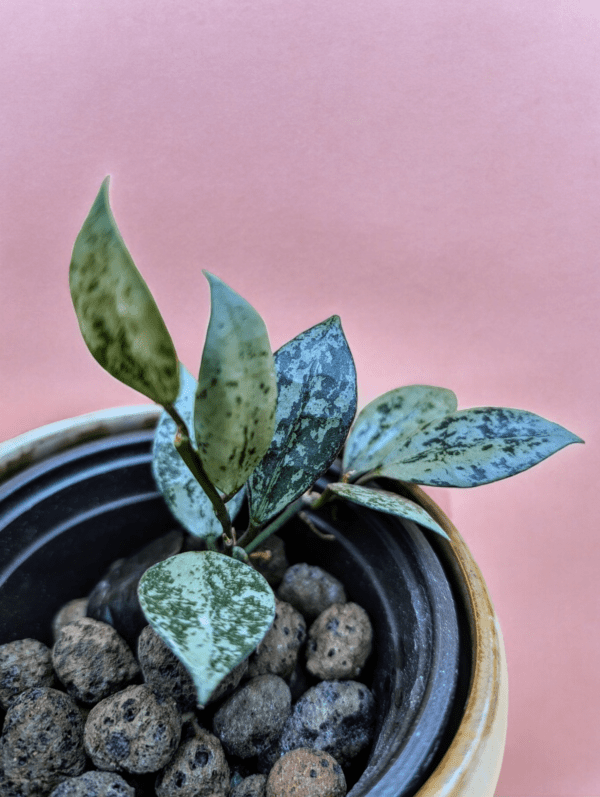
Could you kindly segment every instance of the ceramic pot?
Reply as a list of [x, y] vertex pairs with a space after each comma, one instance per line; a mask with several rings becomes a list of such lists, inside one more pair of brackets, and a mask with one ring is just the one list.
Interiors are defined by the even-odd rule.
[[[349, 598], [366, 608], [374, 625], [376, 646], [363, 675], [375, 694], [378, 718], [373, 746], [351, 773], [349, 797], [432, 797], [447, 796], [492, 797], [499, 772], [505, 740], [507, 705], [507, 672], [501, 633], [485, 584], [462, 538], [437, 506], [416, 487], [412, 496], [426, 507], [450, 536], [449, 543], [411, 523], [342, 503], [310, 518], [320, 530], [336, 537], [334, 542], [322, 540], [295, 519], [282, 530], [290, 560], [318, 564], [345, 582]], [[146, 406], [106, 411], [54, 424], [0, 445], [0, 643], [30, 636], [52, 645], [50, 626], [53, 614], [70, 599], [87, 595], [115, 559], [135, 553], [142, 545], [178, 526], [155, 488], [150, 469], [150, 445], [159, 410]]]

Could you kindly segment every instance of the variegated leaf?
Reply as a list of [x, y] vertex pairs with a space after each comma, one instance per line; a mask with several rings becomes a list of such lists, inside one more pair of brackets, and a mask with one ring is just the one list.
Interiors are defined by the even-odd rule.
[[388, 491], [351, 484], [338, 482], [328, 485], [329, 490], [333, 492], [339, 497], [357, 504], [382, 512], [413, 521], [439, 534], [445, 538], [449, 539], [446, 533], [442, 528], [422, 507], [410, 500]]
[[403, 440], [409, 437], [421, 426], [433, 420], [455, 412], [457, 408], [457, 399], [453, 392], [444, 388], [430, 386], [414, 385], [399, 388], [388, 392], [369, 403], [359, 414], [348, 438], [345, 448], [343, 462], [343, 469], [346, 473], [351, 471], [359, 475], [380, 466], [393, 454]]
[[340, 450], [356, 410], [356, 373], [354, 363], [338, 318], [334, 316], [305, 331], [279, 349], [275, 355], [278, 384], [277, 422], [272, 444], [264, 458], [248, 482], [251, 522], [259, 526], [276, 515], [313, 485], [315, 481], [331, 464]]
[[261, 317], [251, 305], [216, 277], [205, 272], [211, 288], [211, 315], [201, 363], [195, 406], [195, 424], [196, 438], [203, 465], [212, 483], [226, 494], [232, 494], [238, 491], [268, 449], [274, 432], [277, 389], [274, 361], [265, 325]]
[[171, 403], [177, 396], [179, 384], [178, 362], [173, 343], [148, 287], [139, 273], [121, 237], [109, 205], [107, 177], [75, 242], [70, 269], [70, 283], [71, 295], [83, 337], [91, 353], [101, 366], [117, 379], [163, 405]]
[[250, 655], [266, 634], [275, 616], [275, 597], [266, 579], [251, 567], [233, 558], [209, 551], [193, 551], [176, 555], [155, 565], [145, 572], [139, 583], [138, 595], [142, 609], [149, 623], [186, 667], [194, 681], [200, 706], [205, 706], [217, 685], [238, 664]]
[[376, 470], [374, 474], [399, 479], [406, 482], [442, 487], [473, 487], [506, 478], [529, 468], [567, 445], [584, 441], [564, 428], [530, 412], [515, 409], [487, 407], [463, 410], [429, 423], [422, 427], [401, 446], [395, 458]]
[[[174, 516], [191, 534], [205, 539], [216, 537], [222, 533], [223, 529], [215, 514], [210, 500], [190, 471], [175, 447], [173, 442], [178, 427], [166, 411], [161, 414], [154, 436], [152, 470], [156, 482]], [[197, 385], [196, 379], [180, 364], [180, 392], [174, 406], [186, 424], [191, 436], [191, 442], [195, 446], [193, 419], [194, 402]], [[228, 502], [227, 507], [232, 518], [238, 513], [244, 498], [243, 488]]]

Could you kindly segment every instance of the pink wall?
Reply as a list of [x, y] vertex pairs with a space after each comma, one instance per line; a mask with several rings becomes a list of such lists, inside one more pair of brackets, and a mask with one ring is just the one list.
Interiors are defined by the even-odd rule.
[[201, 268], [210, 268], [252, 302], [267, 320], [275, 347], [334, 312], [340, 314], [356, 358], [362, 402], [401, 384], [426, 383], [454, 388], [462, 407], [492, 404], [527, 408], [561, 423], [587, 440], [510, 482], [440, 496], [482, 567], [502, 622], [507, 646], [511, 689], [508, 742], [497, 795], [505, 797], [600, 796], [600, 671], [598, 511], [598, 345], [600, 174], [600, 4], [578, 0], [526, 0], [522, 2], [426, 0], [408, 4], [389, 0], [178, 0], [97, 0], [4, 0], [0, 7], [0, 156], [3, 169], [0, 193], [2, 440], [56, 419], [140, 399], [99, 370], [80, 340], [66, 285], [73, 241], [104, 176], [111, 173], [113, 208], [132, 253], [154, 292], [185, 364], [196, 370], [209, 308]]

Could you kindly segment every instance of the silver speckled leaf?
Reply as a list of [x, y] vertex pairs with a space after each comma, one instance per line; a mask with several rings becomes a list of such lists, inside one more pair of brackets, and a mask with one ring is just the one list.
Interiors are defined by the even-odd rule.
[[334, 316], [298, 335], [275, 353], [278, 384], [278, 400], [275, 432], [272, 443], [263, 460], [252, 475], [247, 485], [252, 523], [261, 525], [281, 511], [310, 487], [335, 459], [343, 443], [356, 411], [356, 373], [354, 363], [338, 317]]
[[186, 667], [194, 681], [200, 706], [206, 705], [212, 693], [221, 680], [254, 650], [266, 634], [275, 616], [275, 596], [266, 579], [251, 567], [235, 559], [210, 551], [193, 551], [176, 555], [155, 565], [145, 572], [139, 583], [138, 594], [142, 609], [149, 623]]
[[227, 494], [233, 494], [241, 488], [267, 450], [273, 436], [277, 398], [277, 386], [273, 356], [264, 322], [251, 305], [216, 277], [205, 272], [211, 288], [211, 314], [201, 363], [195, 407], [195, 428], [198, 447], [205, 470], [213, 484]]
[[149, 289], [138, 271], [123, 241], [109, 206], [108, 193], [108, 178], [106, 178], [75, 242], [70, 269], [70, 286], [72, 299], [83, 337], [92, 355], [111, 375], [160, 404], [167, 405], [176, 399], [179, 385], [178, 361], [173, 343]]
[[440, 420], [433, 421], [420, 428], [398, 451], [394, 460], [386, 463], [375, 471], [375, 475], [386, 476], [417, 484], [447, 487], [472, 487], [503, 479], [530, 468], [567, 445], [583, 441], [563, 427], [527, 411], [507, 408], [484, 407], [459, 411]]
[[432, 386], [414, 385], [399, 388], [388, 392], [377, 398], [361, 410], [353, 426], [345, 446], [343, 461], [343, 469], [345, 473], [351, 471], [359, 475], [380, 466], [392, 455], [402, 441], [411, 435], [421, 426], [435, 419], [455, 412], [457, 408], [457, 400], [455, 394], [448, 389]]
[[346, 483], [333, 483], [329, 485], [329, 489], [341, 498], [375, 510], [413, 521], [439, 534], [445, 538], [449, 539], [442, 527], [421, 507], [417, 504], [392, 492]]
[[[211, 502], [202, 488], [192, 474], [174, 446], [174, 438], [178, 427], [165, 410], [161, 415], [154, 435], [152, 470], [156, 482], [174, 516], [189, 532], [201, 538], [216, 537], [222, 533], [223, 529], [214, 512]], [[192, 445], [195, 445], [193, 422], [194, 403], [197, 384], [195, 378], [180, 364], [180, 392], [175, 404], [190, 433]], [[244, 498], [243, 488], [228, 502], [227, 507], [232, 520], [239, 510]]]

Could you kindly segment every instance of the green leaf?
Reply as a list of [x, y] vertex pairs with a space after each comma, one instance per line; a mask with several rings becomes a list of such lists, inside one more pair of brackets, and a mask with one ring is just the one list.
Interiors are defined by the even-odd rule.
[[449, 539], [447, 534], [437, 522], [421, 507], [417, 504], [392, 492], [346, 483], [332, 483], [327, 487], [339, 497], [366, 507], [402, 518], [410, 520], [438, 533], [445, 538]]
[[356, 373], [354, 363], [338, 317], [334, 316], [302, 333], [279, 349], [275, 355], [278, 384], [278, 400], [275, 432], [270, 448], [248, 482], [251, 522], [257, 526], [261, 525], [284, 509], [310, 487], [335, 459], [343, 443], [356, 411]]
[[210, 551], [191, 551], [174, 556], [155, 565], [145, 572], [139, 583], [138, 594], [141, 606], [149, 623], [186, 667], [195, 682], [199, 706], [205, 706], [215, 688], [230, 671], [253, 652], [270, 627], [275, 615], [275, 597], [266, 579], [251, 567], [235, 559]]
[[584, 441], [564, 428], [530, 412], [515, 409], [487, 407], [463, 410], [427, 424], [421, 428], [401, 446], [396, 455], [374, 471], [374, 475], [385, 476], [423, 485], [455, 487], [472, 487], [503, 479], [530, 468], [567, 445]]
[[108, 178], [106, 178], [74, 245], [70, 270], [70, 286], [72, 298], [83, 337], [92, 355], [111, 375], [160, 404], [167, 405], [176, 399], [179, 385], [178, 360], [171, 338], [147, 285], [137, 270], [120, 234], [110, 208], [108, 196]]
[[455, 412], [457, 408], [457, 399], [453, 392], [444, 388], [429, 386], [415, 385], [403, 387], [387, 392], [370, 403], [360, 412], [348, 438], [345, 448], [343, 462], [343, 471], [359, 475], [378, 467], [398, 448], [402, 440], [410, 436], [420, 427], [433, 420]]
[[196, 438], [204, 468], [212, 483], [226, 494], [233, 494], [239, 490], [268, 449], [274, 432], [277, 389], [274, 362], [265, 325], [261, 317], [245, 300], [217, 278], [205, 272], [211, 288], [211, 315], [201, 363], [195, 407], [195, 424]]
[[[166, 411], [161, 414], [154, 436], [152, 470], [156, 482], [174, 516], [190, 533], [202, 538], [214, 538], [220, 535], [223, 529], [215, 514], [211, 501], [192, 474], [174, 446], [174, 438], [178, 427]], [[191, 437], [191, 442], [195, 446], [193, 422], [194, 403], [197, 386], [196, 379], [180, 364], [180, 392], [174, 406], [186, 424]], [[240, 490], [228, 503], [227, 507], [232, 518], [238, 513], [244, 498], [244, 490]]]

